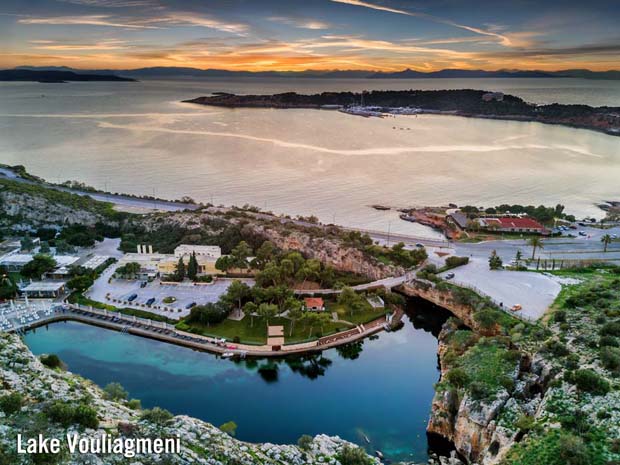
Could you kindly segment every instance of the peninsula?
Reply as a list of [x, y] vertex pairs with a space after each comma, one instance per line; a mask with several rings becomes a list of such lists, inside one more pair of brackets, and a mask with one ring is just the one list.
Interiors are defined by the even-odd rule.
[[32, 81], [46, 83], [63, 83], [71, 81], [81, 82], [104, 81], [127, 82], [136, 82], [136, 79], [121, 77], [110, 74], [80, 74], [75, 72], [69, 71], [36, 70], [18, 69], [0, 70], [0, 81]]
[[349, 92], [324, 92], [320, 94], [299, 94], [291, 92], [269, 95], [239, 95], [224, 93], [187, 100], [185, 102], [212, 106], [229, 107], [295, 109], [303, 108], [312, 109], [339, 109], [346, 112], [362, 116], [380, 116], [384, 114], [441, 114], [468, 117], [547, 123], [594, 130], [613, 135], [620, 135], [620, 107], [593, 107], [586, 105], [576, 105], [558, 104], [538, 105], [529, 103], [518, 97], [498, 92], [487, 92], [483, 90], [461, 89], [463, 90], [437, 90], [375, 91], [359, 93]]

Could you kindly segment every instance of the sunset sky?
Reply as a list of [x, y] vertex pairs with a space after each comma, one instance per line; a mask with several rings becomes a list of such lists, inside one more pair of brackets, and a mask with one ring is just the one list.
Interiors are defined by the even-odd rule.
[[620, 69], [620, 9], [618, 0], [565, 1], [553, 0], [473, 1], [451, 0], [54, 0], [1, 0], [0, 5], [0, 68], [27, 65], [123, 69], [156, 66], [179, 66], [241, 70], [354, 69], [400, 70], [406, 68], [427, 71], [446, 68], [493, 69], [544, 69], [588, 68], [594, 70]]

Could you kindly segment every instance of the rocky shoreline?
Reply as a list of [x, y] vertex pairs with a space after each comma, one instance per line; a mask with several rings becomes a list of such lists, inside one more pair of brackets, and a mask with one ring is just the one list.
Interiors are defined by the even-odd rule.
[[[31, 463], [30, 457], [16, 454], [16, 436], [18, 432], [27, 435], [43, 434], [47, 437], [63, 437], [69, 432], [78, 432], [82, 438], [100, 438], [104, 433], [126, 437], [181, 437], [181, 453], [161, 455], [155, 454], [141, 454], [130, 461], [135, 464], [204, 465], [289, 465], [338, 464], [339, 455], [345, 447], [357, 447], [339, 438], [319, 434], [302, 447], [294, 445], [252, 444], [237, 440], [210, 424], [187, 416], [176, 416], [161, 423], [145, 418], [144, 411], [130, 408], [127, 401], [115, 401], [107, 399], [102, 390], [91, 382], [71, 373], [57, 369], [53, 370], [43, 365], [15, 335], [0, 334], [0, 399], [17, 392], [22, 396], [21, 406], [18, 411], [7, 415], [0, 410], [0, 463], [10, 463], [14, 465]], [[81, 427], [75, 424], [63, 425], [51, 419], [47, 413], [52, 405], [57, 402], [71, 404], [86, 401], [95, 410], [98, 421], [98, 427]], [[114, 454], [70, 454], [65, 451], [46, 463], [67, 464], [115, 465], [129, 463], [125, 457]], [[377, 465], [381, 462], [376, 458], [367, 457], [373, 464]]]

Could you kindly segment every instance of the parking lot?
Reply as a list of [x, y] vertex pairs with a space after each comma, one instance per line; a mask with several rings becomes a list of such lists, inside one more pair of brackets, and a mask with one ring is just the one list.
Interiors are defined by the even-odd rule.
[[530, 319], [536, 320], [542, 316], [547, 309], [553, 302], [561, 290], [561, 279], [553, 276], [541, 273], [501, 270], [490, 270], [487, 258], [472, 257], [467, 265], [462, 266], [441, 274], [444, 279], [449, 272], [455, 276], [451, 279], [455, 284], [476, 289], [480, 293], [491, 297], [498, 303], [502, 303], [504, 307], [509, 308], [517, 304], [522, 306], [521, 314]]
[[[90, 298], [97, 301], [120, 307], [126, 307], [144, 310], [170, 318], [179, 319], [189, 314], [190, 310], [190, 304], [202, 305], [215, 302], [224, 294], [233, 280], [220, 278], [209, 284], [195, 284], [191, 283], [163, 284], [158, 280], [148, 283], [142, 288], [142, 281], [113, 279], [109, 283], [110, 272], [103, 274], [95, 283], [86, 295]], [[172, 297], [176, 300], [171, 303], [163, 303], [167, 297]], [[249, 286], [253, 285], [253, 280], [243, 279]], [[134, 294], [138, 296], [129, 303], [128, 298]], [[150, 307], [146, 304], [150, 299], [154, 299]]]

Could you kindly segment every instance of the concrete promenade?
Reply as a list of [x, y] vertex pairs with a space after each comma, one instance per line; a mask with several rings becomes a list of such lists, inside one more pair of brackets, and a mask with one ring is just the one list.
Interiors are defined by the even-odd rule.
[[[7, 332], [16, 332], [21, 333], [34, 328], [61, 321], [76, 321], [139, 336], [146, 337], [164, 342], [221, 355], [229, 357], [280, 357], [288, 355], [318, 352], [359, 340], [386, 329], [387, 320], [384, 316], [364, 325], [358, 325], [356, 328], [308, 342], [284, 345], [278, 351], [267, 345], [258, 345], [238, 344], [216, 338], [198, 335], [178, 330], [174, 326], [167, 323], [94, 308], [70, 304], [52, 306], [44, 315], [37, 311], [37, 317], [5, 330]], [[393, 316], [399, 320], [403, 316], [400, 310]]]

